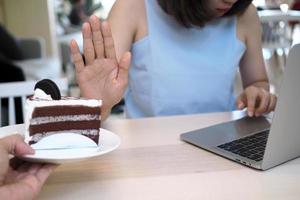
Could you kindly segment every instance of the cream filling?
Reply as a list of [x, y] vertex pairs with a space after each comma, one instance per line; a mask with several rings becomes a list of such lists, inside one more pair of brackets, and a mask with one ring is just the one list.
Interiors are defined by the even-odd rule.
[[39, 117], [30, 119], [30, 125], [36, 125], [50, 123], [58, 122], [73, 121], [88, 121], [97, 120], [101, 120], [101, 116], [97, 115], [92, 115], [88, 114], [86, 115], [69, 115], [59, 116], [55, 116]]

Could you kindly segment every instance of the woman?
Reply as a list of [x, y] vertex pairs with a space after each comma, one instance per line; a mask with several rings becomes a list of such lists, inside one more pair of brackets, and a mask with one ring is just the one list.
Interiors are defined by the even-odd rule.
[[[89, 23], [85, 23], [82, 29], [84, 41], [84, 62], [75, 41], [70, 42], [73, 59], [77, 72], [77, 78], [83, 97], [104, 99], [103, 118], [107, 116], [112, 106], [116, 104], [122, 98], [128, 83], [128, 87], [125, 94], [125, 100], [127, 115], [133, 118], [166, 115], [229, 111], [235, 109], [235, 102], [239, 110], [248, 107], [248, 116], [259, 116], [274, 109], [276, 102], [276, 97], [269, 93], [269, 85], [261, 50], [261, 31], [259, 19], [251, 0], [117, 0], [111, 11], [107, 22], [101, 23], [94, 15], [90, 18]], [[241, 74], [244, 90], [236, 100], [233, 94], [234, 77], [238, 66]], [[130, 62], [132, 63], [129, 71]]]

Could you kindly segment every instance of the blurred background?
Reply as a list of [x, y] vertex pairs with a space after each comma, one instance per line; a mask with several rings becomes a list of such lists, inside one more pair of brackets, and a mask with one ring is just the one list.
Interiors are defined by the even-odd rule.
[[[94, 14], [102, 19], [106, 18], [115, 0], [8, 0], [0, 0], [0, 25], [1, 30], [0, 37], [0, 62], [1, 67], [0, 80], [0, 85], [8, 82], [23, 81], [34, 81], [45, 78], [56, 79], [64, 78], [67, 79], [67, 94], [73, 96], [79, 96], [80, 94], [75, 80], [74, 67], [71, 62], [69, 43], [71, 39], [76, 39], [82, 49], [82, 41], [80, 29], [83, 22], [87, 20], [90, 15]], [[278, 92], [280, 82], [285, 65], [288, 52], [292, 44], [299, 43], [300, 37], [299, 25], [300, 19], [299, 11], [294, 10], [300, 10], [300, 0], [254, 0], [254, 4], [257, 8], [263, 29], [262, 39], [263, 41], [263, 52], [270, 81], [272, 85], [271, 89], [274, 94]], [[5, 100], [1, 100], [0, 103], [1, 118], [4, 120], [0, 120], [2, 127], [8, 120], [5, 115], [7, 108]], [[122, 103], [114, 108], [112, 117], [109, 119], [124, 118]], [[237, 72], [236, 89], [237, 95], [242, 90], [241, 81]]]

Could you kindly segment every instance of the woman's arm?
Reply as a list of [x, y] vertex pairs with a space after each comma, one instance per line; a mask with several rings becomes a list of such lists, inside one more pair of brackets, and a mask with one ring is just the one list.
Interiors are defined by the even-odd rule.
[[240, 63], [240, 70], [244, 91], [238, 98], [237, 103], [239, 109], [246, 107], [248, 108], [248, 116], [259, 116], [270, 111], [274, 110], [276, 103], [276, 97], [269, 93], [269, 83], [266, 71], [263, 57], [262, 52], [262, 43], [261, 39], [262, 31], [260, 21], [255, 7], [252, 5], [239, 17], [238, 24], [240, 28], [239, 33], [245, 36], [244, 37], [246, 48], [245, 54], [243, 56]]
[[76, 40], [71, 42], [71, 48], [73, 60], [76, 67], [76, 75], [82, 96], [88, 98], [103, 99], [102, 114], [102, 118], [103, 120], [109, 115], [111, 108], [121, 100], [124, 94], [128, 81], [128, 72], [130, 64], [130, 51], [136, 28], [136, 22], [139, 17], [133, 17], [136, 9], [132, 3], [139, 0], [118, 0], [113, 7], [109, 16], [108, 22], [100, 22], [98, 18], [93, 16], [89, 19], [89, 23], [84, 23], [82, 28], [83, 38], [83, 48], [84, 60], [79, 50]]
[[109, 14], [108, 19], [109, 24], [110, 24], [114, 41], [116, 53], [118, 59], [126, 52], [131, 50], [132, 45], [139, 33], [141, 28], [141, 23], [144, 22], [143, 19], [146, 16], [144, 4], [144, 1], [138, 0], [117, 0], [113, 6]]
[[255, 7], [251, 5], [241, 17], [240, 15], [239, 24], [241, 25], [241, 29], [245, 37], [246, 51], [240, 63], [240, 71], [242, 79], [244, 89], [251, 85], [253, 85], [264, 88], [265, 90], [269, 91], [269, 83], [266, 71], [263, 57], [262, 52], [262, 44], [261, 40], [262, 32], [261, 25]]

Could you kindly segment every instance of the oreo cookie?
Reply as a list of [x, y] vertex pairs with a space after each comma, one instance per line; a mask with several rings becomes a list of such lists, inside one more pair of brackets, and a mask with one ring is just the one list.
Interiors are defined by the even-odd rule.
[[60, 90], [59, 89], [55, 82], [51, 81], [53, 80], [48, 79], [45, 79], [38, 81], [35, 86], [34, 89], [34, 90], [38, 88], [39, 89], [43, 90], [46, 94], [50, 95], [53, 100], [60, 100], [61, 98]]

